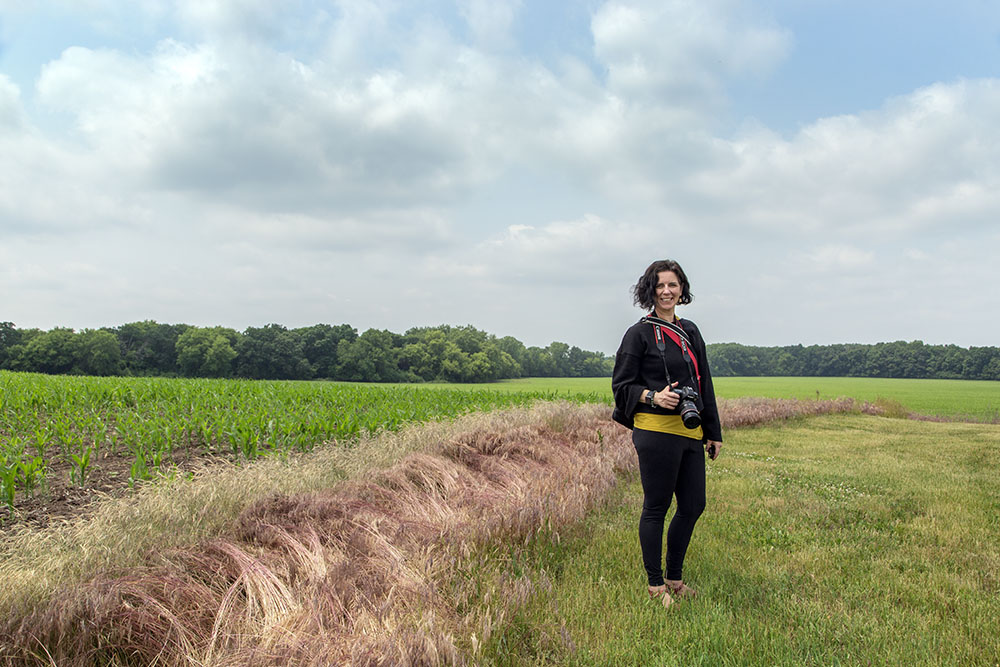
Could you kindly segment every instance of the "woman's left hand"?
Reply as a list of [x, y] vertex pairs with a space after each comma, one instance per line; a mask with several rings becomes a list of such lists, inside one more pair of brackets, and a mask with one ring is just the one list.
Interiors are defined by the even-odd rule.
[[709, 440], [705, 444], [705, 449], [708, 455], [711, 460], [715, 460], [718, 456], [721, 450], [722, 446], [722, 442]]

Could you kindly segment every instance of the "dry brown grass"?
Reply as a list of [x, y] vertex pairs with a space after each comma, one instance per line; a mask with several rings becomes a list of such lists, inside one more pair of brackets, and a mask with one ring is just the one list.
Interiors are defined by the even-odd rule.
[[882, 415], [884, 410], [879, 406], [849, 398], [843, 398], [820, 400], [807, 400], [743, 397], [732, 399], [720, 399], [719, 407], [723, 429], [756, 425], [781, 420], [813, 415], [852, 412], [875, 415]]
[[[635, 467], [629, 432], [608, 421], [608, 407], [559, 403], [424, 426], [362, 443], [354, 450], [329, 449], [296, 466], [274, 462], [166, 488], [144, 503], [153, 524], [144, 557], [131, 552], [121, 559], [93, 558], [75, 584], [69, 576], [46, 589], [37, 585], [33, 596], [23, 593], [0, 629], [0, 659], [9, 664], [111, 665], [115, 664], [210, 665], [355, 665], [464, 664], [488, 636], [539, 587], [549, 586], [545, 573], [500, 572], [500, 580], [483, 587], [472, 559], [486, 544], [525, 541], [542, 532], [557, 536], [559, 528], [578, 520], [613, 488], [620, 473]], [[740, 425], [803, 414], [857, 409], [838, 402], [741, 401], [723, 403], [724, 424]], [[184, 519], [165, 509], [180, 494], [223, 499], [217, 517], [214, 507], [201, 505], [199, 516], [213, 515], [211, 530], [181, 529], [167, 539], [164, 535]], [[104, 526], [139, 527], [121, 518], [95, 521], [96, 534], [84, 539], [86, 526], [73, 526], [77, 549], [103, 537], [122, 543], [126, 536], [112, 536]], [[259, 479], [281, 474], [282, 482]]]

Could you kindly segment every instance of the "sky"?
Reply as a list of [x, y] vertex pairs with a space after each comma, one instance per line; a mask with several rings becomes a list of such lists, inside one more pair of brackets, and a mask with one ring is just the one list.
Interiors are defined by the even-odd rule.
[[707, 341], [779, 346], [911, 340], [965, 346], [1000, 345], [1000, 121], [1000, 4], [989, 0], [644, 0], [603, 2], [596, 0], [0, 0], [0, 319], [22, 328], [98, 328], [142, 320], [243, 329], [275, 322], [293, 328], [324, 322], [403, 332], [416, 326], [466, 325], [542, 347], [555, 340], [611, 354], [640, 312], [629, 290], [652, 260], [671, 258], [683, 265], [695, 299], [677, 313], [697, 323]]

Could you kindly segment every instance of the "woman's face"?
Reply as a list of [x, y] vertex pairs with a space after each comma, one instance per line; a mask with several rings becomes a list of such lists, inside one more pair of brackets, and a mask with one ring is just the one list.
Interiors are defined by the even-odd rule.
[[656, 309], [668, 311], [674, 308], [677, 304], [683, 292], [683, 287], [676, 274], [672, 271], [662, 271], [658, 273], [657, 284], [655, 290], [656, 304]]

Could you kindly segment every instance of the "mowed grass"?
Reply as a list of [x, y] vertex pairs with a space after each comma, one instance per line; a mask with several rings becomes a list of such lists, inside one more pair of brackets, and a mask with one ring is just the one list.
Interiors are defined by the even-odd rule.
[[[873, 402], [883, 399], [897, 402], [912, 411], [921, 414], [996, 423], [1000, 420], [1000, 382], [984, 381], [877, 378], [803, 377], [721, 377], [713, 379], [717, 396], [724, 398], [753, 397], [809, 399], [847, 397]], [[516, 392], [524, 391], [552, 393], [554, 397], [571, 398], [583, 396], [596, 401], [611, 401], [610, 378], [533, 378], [509, 380], [483, 385], [467, 385]]]
[[1000, 382], [989, 381], [925, 379], [825, 377], [728, 377], [714, 379], [717, 396], [728, 398], [745, 396], [810, 399], [820, 398], [825, 399], [847, 396], [861, 400], [875, 402], [880, 399], [890, 399], [919, 414], [971, 419], [977, 421], [1000, 422]]
[[685, 579], [700, 591], [700, 597], [666, 609], [647, 599], [637, 536], [642, 490], [635, 479], [623, 483], [604, 510], [594, 513], [556, 542], [545, 539], [494, 557], [517, 563], [518, 570], [550, 580], [484, 649], [484, 663], [502, 665], [997, 665], [1000, 661], [1000, 495], [1000, 431], [993, 425], [921, 422], [853, 415], [818, 417], [777, 426], [732, 430], [720, 460], [709, 464], [708, 508], [697, 526], [685, 565]]

